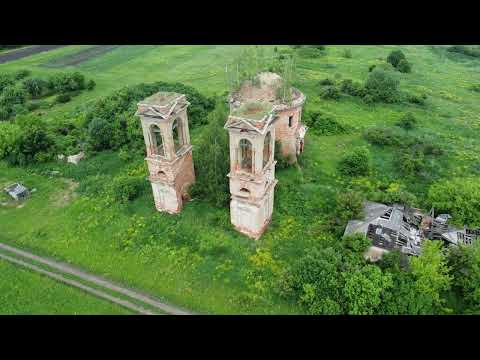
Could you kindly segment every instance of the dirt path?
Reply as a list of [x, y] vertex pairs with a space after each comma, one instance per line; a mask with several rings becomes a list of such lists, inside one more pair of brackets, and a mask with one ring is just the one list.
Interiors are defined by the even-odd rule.
[[119, 47], [118, 45], [96, 45], [98, 46], [93, 46], [75, 53], [71, 54], [58, 58], [53, 59], [39, 66], [54, 68], [60, 68], [70, 66], [75, 66], [80, 64], [93, 58], [100, 56], [109, 52]]
[[43, 52], [50, 51], [59, 48], [67, 46], [68, 45], [35, 45], [10, 51], [4, 54], [0, 54], [0, 64], [6, 63], [12, 61], [18, 60], [23, 58]]
[[128, 301], [123, 300], [87, 286], [74, 280], [68, 279], [60, 275], [43, 269], [39, 267], [25, 262], [9, 256], [4, 255], [0, 253], [0, 258], [9, 262], [26, 268], [51, 278], [55, 280], [80, 289], [84, 291], [92, 294], [98, 297], [109, 301], [116, 304], [144, 315], [154, 315], [153, 313]]
[[[82, 280], [124, 295], [157, 309], [164, 313], [175, 315], [191, 315], [193, 314], [175, 306], [170, 305], [160, 301], [149, 295], [124, 287], [98, 276], [90, 274], [67, 264], [43, 257], [38, 256], [31, 253], [0, 242], [0, 249], [20, 257], [26, 261], [16, 260], [26, 263], [31, 270], [39, 272], [38, 269], [46, 271], [28, 262], [33, 261], [43, 264], [64, 274], [72, 275]], [[71, 282], [72, 280], [64, 278], [64, 280], [57, 278], [62, 276], [57, 274], [51, 273], [57, 277], [56, 280], [64, 282], [67, 281]], [[5, 259], [6, 255], [0, 254], [1, 258]], [[68, 284], [73, 286], [80, 287], [73, 284]], [[82, 289], [92, 293], [90, 290]], [[106, 296], [99, 296], [102, 297], [106, 299]], [[84, 285], [76, 282], [84, 287]], [[97, 290], [89, 288], [92, 290], [97, 291]], [[99, 295], [94, 293], [94, 295]], [[103, 294], [109, 296], [108, 294]]]

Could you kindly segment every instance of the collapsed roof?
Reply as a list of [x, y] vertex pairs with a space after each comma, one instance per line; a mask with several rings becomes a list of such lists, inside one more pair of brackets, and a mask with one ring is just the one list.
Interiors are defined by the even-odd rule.
[[269, 124], [275, 120], [278, 112], [302, 105], [306, 99], [305, 95], [295, 88], [290, 88], [291, 101], [288, 103], [282, 101], [278, 94], [279, 89], [282, 87], [283, 79], [277, 74], [270, 72], [263, 72], [258, 74], [255, 84], [248, 80], [243, 82], [239, 89], [235, 92], [231, 94], [229, 100], [231, 109], [231, 113], [224, 128], [236, 128], [248, 131], [255, 131], [264, 134]]
[[184, 108], [189, 105], [185, 95], [173, 92], [158, 92], [138, 103], [138, 108], [135, 115], [139, 116], [154, 117], [152, 118], [166, 119], [177, 113]]

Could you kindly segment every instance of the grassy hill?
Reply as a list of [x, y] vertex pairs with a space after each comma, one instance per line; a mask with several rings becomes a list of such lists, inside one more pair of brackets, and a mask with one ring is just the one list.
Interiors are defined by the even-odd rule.
[[[443, 46], [328, 46], [325, 55], [312, 58], [300, 57], [297, 64], [298, 77], [294, 85], [307, 95], [306, 113], [318, 111], [336, 120], [348, 129], [345, 133], [321, 136], [312, 131], [307, 134], [304, 154], [298, 166], [276, 171], [279, 182], [276, 192], [273, 222], [261, 240], [256, 243], [235, 232], [230, 225], [228, 208], [216, 208], [196, 198], [176, 217], [154, 211], [152, 193], [147, 189], [141, 197], [126, 205], [112, 204], [105, 198], [88, 192], [88, 186], [97, 181], [105, 181], [120, 173], [147, 173], [142, 158], [125, 160], [116, 152], [106, 151], [88, 159], [75, 168], [59, 163], [49, 163], [26, 168], [12, 167], [0, 161], [0, 187], [17, 180], [38, 191], [21, 207], [0, 205], [0, 240], [21, 246], [79, 265], [91, 271], [146, 291], [196, 311], [216, 313], [303, 313], [304, 309], [297, 304], [278, 295], [274, 281], [309, 248], [327, 241], [337, 197], [349, 186], [366, 195], [399, 187], [416, 196], [418, 206], [428, 208], [427, 192], [432, 184], [454, 177], [480, 176], [480, 93], [471, 90], [471, 85], [480, 84], [480, 60], [450, 53]], [[205, 95], [223, 94], [227, 89], [224, 73], [226, 64], [241, 48], [237, 46], [122, 46], [71, 67], [49, 68], [44, 65], [85, 50], [89, 46], [71, 46], [0, 66], [0, 73], [26, 69], [40, 75], [76, 69], [98, 84], [93, 91], [81, 93], [70, 102], [42, 111], [45, 118], [74, 116], [96, 99], [124, 86], [157, 81], [181, 82], [193, 86]], [[426, 105], [404, 104], [367, 104], [357, 97], [343, 96], [337, 100], [322, 100], [318, 83], [322, 79], [352, 79], [363, 83], [369, 74], [368, 68], [397, 48], [401, 49], [413, 66], [411, 74], [398, 73], [401, 90], [414, 94], [427, 94]], [[369, 145], [363, 135], [366, 128], [379, 125], [392, 127], [405, 112], [411, 112], [419, 121], [418, 127], [410, 132], [410, 136], [427, 137], [442, 148], [442, 155], [427, 158], [427, 168], [420, 176], [408, 177], [401, 174], [398, 163], [398, 148]], [[346, 180], [338, 174], [337, 165], [346, 151], [356, 146], [367, 146], [372, 154], [373, 170], [370, 176]], [[201, 127], [191, 132], [192, 142], [196, 146], [202, 132]], [[78, 192], [71, 185], [72, 180], [78, 183]], [[348, 47], [352, 57], [343, 56]], [[60, 175], [50, 175], [55, 169]], [[0, 195], [0, 202], [8, 200]]]

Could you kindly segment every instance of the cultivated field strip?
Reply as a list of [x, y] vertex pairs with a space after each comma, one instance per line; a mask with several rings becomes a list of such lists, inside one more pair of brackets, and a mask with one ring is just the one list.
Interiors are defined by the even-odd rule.
[[[137, 302], [149, 305], [149, 306], [158, 310], [162, 313], [174, 315], [190, 315], [193, 314], [177, 307], [167, 304], [156, 299], [151, 296], [124, 287], [95, 275], [90, 274], [66, 264], [32, 254], [28, 252], [0, 242], [0, 249], [20, 257], [22, 260], [11, 257], [0, 253], [0, 258], [14, 263], [52, 278], [56, 280], [81, 289], [94, 295], [143, 314], [154, 314], [154, 313], [128, 301], [119, 298], [108, 294], [103, 291], [92, 288], [77, 281], [67, 278], [61, 275], [71, 275], [88, 283], [94, 284], [104, 289], [124, 295]], [[62, 274], [54, 273], [43, 269], [31, 263], [32, 261], [40, 263], [58, 271]]]
[[19, 60], [23, 58], [44, 52], [49, 51], [63, 47], [68, 45], [34, 45], [36, 46], [31, 46], [10, 51], [4, 54], [0, 54], [0, 64], [6, 63], [12, 61]]
[[94, 58], [100, 56], [109, 52], [119, 47], [118, 45], [96, 45], [83, 50], [81, 50], [73, 54], [66, 55], [59, 58], [55, 58], [45, 63], [39, 66], [54, 68], [60, 68], [70, 66], [75, 66]]

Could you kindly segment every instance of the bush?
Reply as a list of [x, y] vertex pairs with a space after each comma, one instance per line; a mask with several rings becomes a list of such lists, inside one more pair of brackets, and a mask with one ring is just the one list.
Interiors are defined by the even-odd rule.
[[362, 96], [364, 93], [363, 86], [358, 82], [354, 82], [353, 80], [349, 79], [344, 79], [341, 83], [340, 88], [341, 92], [353, 96]]
[[350, 151], [345, 154], [338, 164], [338, 168], [341, 174], [345, 176], [364, 176], [369, 174], [370, 170], [370, 154], [369, 150], [365, 147], [357, 147]]
[[407, 97], [407, 101], [411, 103], [421, 105], [425, 105], [426, 99], [427, 99], [427, 95], [424, 94], [420, 95], [408, 94]]
[[399, 165], [400, 169], [404, 175], [411, 176], [418, 175], [424, 168], [424, 153], [418, 148], [416, 148], [411, 151], [404, 151], [402, 155], [399, 158]]
[[476, 85], [472, 85], [470, 88], [471, 90], [475, 92], [479, 92], [480, 94], [480, 84], [474, 84]]
[[22, 84], [25, 89], [30, 95], [32, 97], [39, 97], [43, 92], [46, 87], [46, 82], [43, 80], [39, 78], [28, 78], [23, 81]]
[[4, 107], [0, 107], [0, 121], [4, 121], [9, 119], [11, 115], [11, 109]]
[[318, 111], [313, 112], [308, 112], [305, 114], [304, 121], [306, 125], [316, 133], [320, 135], [329, 135], [342, 134], [347, 132], [347, 128], [331, 116], [325, 115]]
[[369, 75], [366, 81], [365, 86], [365, 96], [367, 102], [381, 102], [392, 103], [397, 102], [399, 97], [399, 93], [398, 89], [399, 83], [398, 79], [390, 72], [380, 69], [377, 66]]
[[453, 45], [447, 49], [447, 51], [461, 54], [473, 57], [480, 57], [480, 48], [476, 47], [472, 47], [461, 45]]
[[13, 150], [18, 137], [20, 136], [20, 130], [19, 126], [13, 123], [9, 122], [2, 122], [0, 125], [0, 159], [4, 158], [8, 155], [12, 153]]
[[320, 86], [326, 86], [335, 85], [335, 81], [329, 78], [327, 78], [320, 80], [319, 83]]
[[72, 73], [59, 73], [55, 74], [48, 79], [48, 87], [57, 93], [66, 93], [79, 90], [83, 90], [85, 87], [85, 78], [82, 74], [78, 72]]
[[14, 74], [14, 78], [17, 80], [21, 80], [29, 76], [32, 73], [28, 70], [24, 69], [22, 70], [16, 71]]
[[8, 74], [0, 73], [0, 94], [1, 94], [3, 90], [7, 87], [11, 86], [15, 84], [15, 80], [13, 76], [10, 74]]
[[145, 187], [145, 180], [142, 178], [133, 177], [126, 175], [121, 175], [114, 177], [111, 183], [108, 187], [108, 193], [112, 196], [114, 200], [120, 203], [125, 204], [139, 197]]
[[275, 143], [275, 148], [274, 157], [277, 162], [276, 167], [276, 169], [284, 169], [288, 168], [291, 164], [292, 163], [292, 159], [290, 157], [284, 156], [282, 150], [281, 151], [282, 146], [280, 141], [276, 140]]
[[103, 119], [93, 119], [88, 126], [87, 133], [89, 146], [96, 151], [104, 150], [112, 148], [113, 144], [113, 136], [112, 138], [113, 128], [111, 122]]
[[320, 90], [320, 97], [324, 99], [328, 99], [337, 100], [340, 98], [341, 94], [339, 89], [335, 86], [328, 86]]
[[57, 96], [56, 95], [55, 102], [58, 103], [66, 103], [70, 101], [71, 101], [71, 96], [68, 94], [61, 94]]
[[54, 154], [54, 142], [48, 131], [46, 123], [37, 117], [29, 116], [22, 117], [17, 117], [16, 123], [19, 127], [20, 131], [15, 139], [15, 143], [13, 144], [9, 153], [7, 154], [6, 159], [11, 165], [24, 165], [36, 162], [42, 162], [53, 158]]
[[418, 122], [414, 115], [411, 113], [406, 113], [406, 114], [402, 116], [396, 124], [398, 126], [408, 131], [416, 127], [416, 126]]
[[29, 111], [27, 107], [22, 104], [16, 104], [12, 106], [12, 112], [14, 116], [23, 115], [27, 114]]
[[96, 85], [95, 81], [91, 79], [87, 81], [86, 85], [86, 89], [90, 91], [94, 89]]
[[394, 50], [388, 55], [387, 60], [388, 63], [392, 64], [393, 67], [397, 68], [402, 60], [406, 60], [406, 58], [404, 54], [401, 50]]
[[402, 59], [398, 64], [396, 68], [397, 68], [397, 70], [403, 73], [410, 73], [412, 69], [412, 65], [405, 59]]
[[386, 127], [371, 127], [364, 132], [364, 136], [366, 140], [372, 144], [380, 146], [386, 146], [384, 145], [393, 146], [401, 145], [402, 137], [399, 136], [400, 134], [392, 128]]
[[445, 179], [431, 186], [428, 192], [428, 199], [430, 204], [435, 208], [437, 213], [450, 213], [453, 217], [453, 221], [460, 226], [466, 225], [473, 227], [480, 227], [480, 178], [476, 177], [463, 177], [461, 178]]
[[345, 58], [352, 58], [352, 53], [350, 49], [344, 49], [342, 52], [342, 56]]
[[23, 104], [26, 102], [26, 98], [27, 94], [23, 87], [14, 85], [10, 86], [6, 86], [0, 96], [0, 107], [10, 108], [17, 104]]

